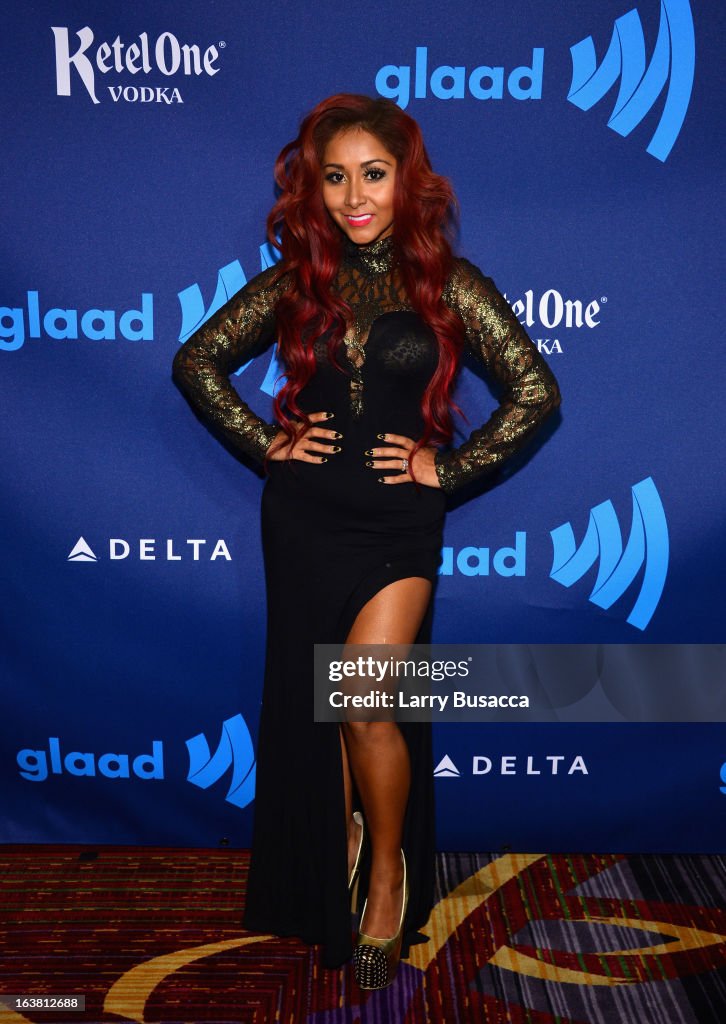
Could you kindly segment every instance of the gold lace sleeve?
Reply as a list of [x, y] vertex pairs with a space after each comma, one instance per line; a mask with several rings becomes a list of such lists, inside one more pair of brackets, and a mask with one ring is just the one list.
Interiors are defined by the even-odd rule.
[[276, 302], [286, 288], [285, 278], [276, 281], [278, 268], [272, 267], [253, 278], [195, 332], [177, 352], [173, 360], [172, 377], [198, 414], [213, 426], [237, 449], [261, 462], [280, 427], [260, 419], [241, 398], [229, 380], [229, 375], [260, 351], [274, 337], [275, 323], [274, 312]]
[[522, 447], [536, 431], [542, 422], [560, 403], [560, 392], [553, 374], [491, 278], [486, 277], [469, 261], [458, 258], [444, 294], [444, 301], [464, 319], [467, 346], [484, 364], [488, 374], [501, 388], [500, 405], [483, 425], [474, 431], [461, 446], [449, 451], [439, 451], [435, 458], [436, 471], [442, 489], [450, 493], [502, 463]]

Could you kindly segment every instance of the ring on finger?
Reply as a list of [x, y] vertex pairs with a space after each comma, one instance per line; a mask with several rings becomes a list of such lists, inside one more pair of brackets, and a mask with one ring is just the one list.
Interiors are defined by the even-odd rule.
[[404, 473], [407, 472], [408, 468], [408, 459], [406, 458], [402, 458], [401, 463], [402, 461], [402, 470]]

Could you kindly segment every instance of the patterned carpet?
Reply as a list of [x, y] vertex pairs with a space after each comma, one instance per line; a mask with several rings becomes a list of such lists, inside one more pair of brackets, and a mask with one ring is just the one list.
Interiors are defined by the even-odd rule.
[[248, 854], [236, 851], [117, 847], [7, 846], [0, 849], [0, 993], [86, 995], [86, 1011], [0, 1009], [1, 1024], [44, 1024], [114, 1022], [349, 1024], [441, 1022], [455, 1024], [721, 1024], [726, 1020], [726, 858], [711, 856], [527, 855], [439, 854], [436, 905], [427, 927], [430, 942], [413, 947], [410, 960], [402, 962], [395, 985], [380, 993], [363, 993], [355, 986], [350, 965], [336, 972], [321, 969], [316, 952], [297, 941], [245, 933], [238, 924], [246, 886]]

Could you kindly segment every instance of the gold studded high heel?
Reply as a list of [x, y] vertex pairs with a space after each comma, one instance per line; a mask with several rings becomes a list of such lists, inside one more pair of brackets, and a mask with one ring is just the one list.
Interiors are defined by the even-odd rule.
[[361, 812], [357, 811], [353, 813], [353, 818], [361, 829], [359, 843], [355, 861], [351, 873], [348, 884], [348, 888], [351, 893], [351, 912], [354, 913], [356, 909], [358, 896], [358, 888], [360, 873], [361, 856], [363, 847], [365, 829], [364, 826], [364, 820]]
[[[392, 938], [378, 938], [359, 932], [353, 956], [355, 979], [361, 989], [370, 990], [381, 989], [390, 985], [395, 978], [400, 958], [403, 933], [403, 924], [409, 895], [404, 851], [400, 850], [403, 863], [403, 899], [398, 931]], [[361, 917], [361, 923], [364, 918], [367, 902], [366, 898]]]

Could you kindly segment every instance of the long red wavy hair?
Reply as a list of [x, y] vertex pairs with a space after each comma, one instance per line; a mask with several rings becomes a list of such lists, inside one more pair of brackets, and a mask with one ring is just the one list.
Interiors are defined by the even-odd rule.
[[457, 204], [449, 180], [433, 172], [418, 123], [390, 100], [353, 94], [338, 94], [321, 101], [302, 121], [298, 136], [282, 149], [274, 167], [279, 196], [267, 219], [268, 239], [282, 254], [281, 273], [289, 273], [291, 285], [277, 305], [278, 340], [288, 379], [274, 399], [274, 414], [291, 441], [296, 435], [292, 415], [301, 421], [298, 434], [311, 424], [296, 399], [317, 369], [311, 343], [329, 331], [328, 350], [334, 366], [346, 373], [338, 359], [351, 308], [331, 289], [341, 261], [344, 236], [326, 210], [322, 196], [322, 166], [326, 145], [338, 133], [358, 126], [377, 138], [397, 160], [394, 195], [393, 244], [409, 303], [436, 335], [439, 349], [438, 366], [421, 400], [424, 431], [408, 459], [423, 445], [449, 441], [452, 435], [451, 409], [451, 395], [463, 341], [463, 322], [442, 300], [442, 293], [452, 268], [453, 257], [449, 236]]

